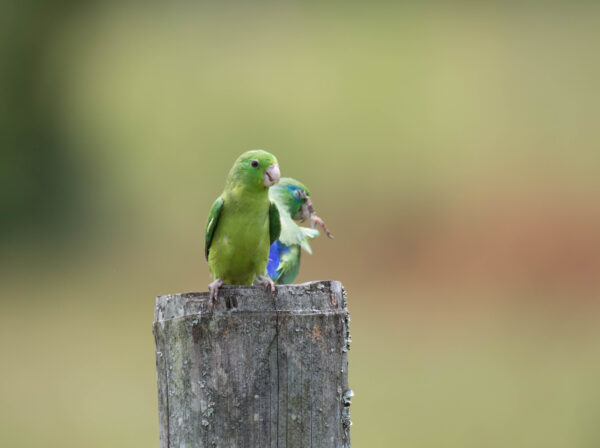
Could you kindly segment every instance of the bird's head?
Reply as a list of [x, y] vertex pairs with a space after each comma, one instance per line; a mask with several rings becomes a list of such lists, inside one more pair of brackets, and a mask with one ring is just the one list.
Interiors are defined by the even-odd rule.
[[280, 178], [279, 166], [275, 156], [263, 150], [251, 150], [240, 155], [234, 164], [228, 176], [227, 185], [233, 188], [242, 188], [250, 190], [264, 190], [278, 183]]
[[293, 219], [297, 221], [303, 221], [310, 217], [311, 228], [315, 228], [317, 224], [322, 228], [329, 238], [334, 238], [323, 220], [316, 215], [310, 196], [310, 192], [303, 183], [291, 178], [281, 178], [279, 183], [270, 189], [269, 193], [271, 197], [277, 204], [281, 213], [286, 213]]
[[302, 221], [309, 217], [313, 211], [311, 202], [310, 201], [310, 191], [300, 182], [291, 178], [281, 178], [279, 184], [271, 189], [271, 194], [276, 198], [277, 202], [283, 206], [292, 219]]

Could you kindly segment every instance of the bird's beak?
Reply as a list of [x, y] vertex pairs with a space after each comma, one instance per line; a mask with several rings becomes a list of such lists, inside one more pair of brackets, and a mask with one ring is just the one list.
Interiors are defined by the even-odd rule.
[[278, 183], [280, 179], [280, 172], [278, 164], [271, 164], [264, 172], [263, 184], [266, 188], [274, 185]]

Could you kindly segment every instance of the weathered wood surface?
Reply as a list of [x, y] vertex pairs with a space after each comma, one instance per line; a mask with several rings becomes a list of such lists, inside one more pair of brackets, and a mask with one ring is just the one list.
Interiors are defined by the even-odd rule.
[[349, 429], [350, 423], [349, 408], [352, 392], [348, 386], [347, 353], [350, 341], [345, 291], [338, 281], [324, 281], [295, 285], [278, 286], [274, 297], [259, 287], [223, 286], [213, 313], [209, 310], [209, 293], [194, 293], [159, 296], [156, 302], [154, 327], [159, 402], [160, 448], [202, 447], [279, 448], [344, 448], [350, 446]]

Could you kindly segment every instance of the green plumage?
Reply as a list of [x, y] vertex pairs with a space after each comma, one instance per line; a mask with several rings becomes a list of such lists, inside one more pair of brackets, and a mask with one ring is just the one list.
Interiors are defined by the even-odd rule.
[[205, 235], [205, 257], [207, 261], [209, 256], [209, 251], [212, 241], [215, 230], [220, 217], [220, 213], [224, 202], [222, 198], [220, 197], [215, 200], [209, 212], [209, 217], [208, 217]]
[[281, 230], [278, 243], [271, 247], [270, 255], [272, 260], [280, 260], [275, 266], [269, 266], [269, 275], [277, 284], [288, 284], [294, 282], [299, 272], [301, 255], [301, 248], [312, 254], [312, 252], [308, 241], [315, 238], [319, 235], [319, 230], [299, 226], [294, 219], [301, 220], [310, 216], [306, 211], [307, 198], [310, 194], [307, 188], [300, 182], [290, 178], [282, 178], [278, 184], [270, 189], [269, 195], [279, 210], [281, 221]]
[[306, 199], [294, 192], [298, 191], [302, 192], [306, 197], [310, 196], [310, 192], [306, 186], [299, 181], [292, 178], [285, 177], [280, 179], [279, 183], [270, 190], [269, 193], [270, 198], [275, 202], [280, 209], [284, 210], [289, 217], [293, 218], [299, 213], [302, 206], [306, 203]]
[[[205, 253], [213, 279], [219, 279], [226, 284], [243, 285], [251, 285], [258, 276], [265, 275], [270, 243], [278, 238], [281, 228], [277, 209], [270, 201], [268, 192], [269, 188], [264, 183], [270, 167], [277, 166], [277, 160], [272, 154], [261, 150], [255, 150], [244, 153], [237, 159], [228, 176], [223, 193], [214, 203], [208, 216], [205, 237]], [[275, 182], [279, 179], [279, 172], [277, 167], [277, 178]]]
[[299, 245], [289, 246], [290, 252], [282, 255], [278, 270], [278, 274], [274, 280], [278, 284], [290, 284], [295, 281], [299, 273], [301, 258], [301, 250]]
[[276, 205], [276, 204], [270, 201], [269, 212], [269, 225], [270, 239], [269, 246], [279, 238], [281, 231], [281, 227], [280, 214]]

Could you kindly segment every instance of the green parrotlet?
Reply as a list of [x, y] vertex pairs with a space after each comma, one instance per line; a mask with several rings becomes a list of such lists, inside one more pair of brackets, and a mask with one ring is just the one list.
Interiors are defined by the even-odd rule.
[[270, 245], [279, 237], [281, 226], [278, 209], [269, 199], [269, 188], [279, 182], [280, 174], [277, 158], [264, 150], [252, 150], [244, 153], [236, 160], [228, 175], [223, 193], [212, 205], [207, 221], [205, 236], [205, 254], [213, 280], [209, 285], [211, 308], [217, 299], [219, 289], [223, 284], [242, 285], [250, 285], [257, 282], [275, 291], [274, 283], [266, 274], [267, 265]]
[[[280, 182], [269, 190], [269, 195], [278, 208], [281, 221], [281, 232], [279, 238], [271, 245], [267, 270], [272, 280], [279, 284], [288, 284], [294, 282], [299, 272], [301, 253], [301, 248], [311, 254], [311, 249], [308, 241], [315, 238], [320, 234], [315, 228], [317, 223], [321, 226], [329, 238], [333, 238], [323, 220], [316, 215], [310, 197], [310, 192], [303, 183], [291, 178], [281, 178]], [[303, 221], [310, 217], [311, 228], [301, 227], [294, 221]]]

